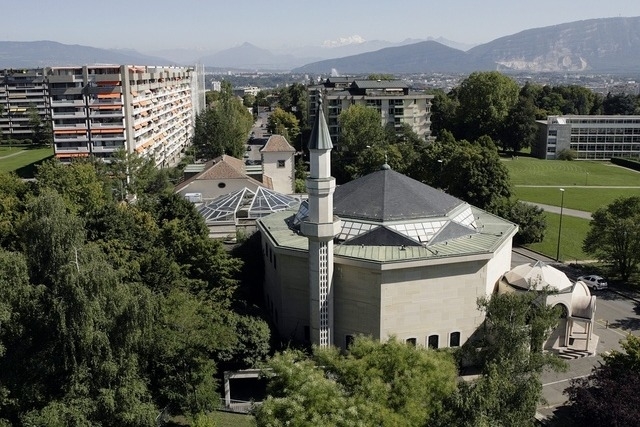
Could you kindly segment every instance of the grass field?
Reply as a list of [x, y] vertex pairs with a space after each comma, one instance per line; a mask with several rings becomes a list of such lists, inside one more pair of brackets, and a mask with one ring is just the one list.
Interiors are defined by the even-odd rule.
[[[591, 212], [607, 205], [619, 197], [640, 196], [640, 173], [605, 162], [583, 161], [561, 161], [543, 160], [526, 157], [515, 159], [505, 159], [504, 163], [509, 170], [515, 197], [520, 200], [556, 206], [561, 206], [562, 195], [559, 189], [564, 188], [564, 207]], [[590, 257], [582, 251], [582, 243], [589, 229], [589, 221], [569, 216], [565, 214], [563, 218], [560, 252], [560, 259], [567, 262], [584, 260]], [[526, 246], [553, 258], [556, 257], [558, 238], [559, 214], [544, 213], [547, 219], [547, 231], [543, 242]]]
[[[5, 172], [11, 172], [23, 170], [27, 171], [26, 175], [29, 175], [28, 171], [32, 170], [32, 166], [53, 155], [53, 148], [32, 148], [16, 147], [12, 148], [6, 147], [0, 147], [0, 171]], [[28, 177], [20, 173], [18, 174], [24, 177]]]
[[[589, 220], [563, 215], [562, 224], [562, 233], [560, 237], [560, 250], [559, 259], [566, 262], [581, 261], [589, 259], [589, 256], [582, 251], [582, 243], [589, 229]], [[545, 216], [547, 221], [547, 227], [544, 239], [542, 242], [525, 246], [535, 251], [542, 253], [555, 259], [557, 255], [559, 223], [560, 215], [551, 213], [545, 212]]]

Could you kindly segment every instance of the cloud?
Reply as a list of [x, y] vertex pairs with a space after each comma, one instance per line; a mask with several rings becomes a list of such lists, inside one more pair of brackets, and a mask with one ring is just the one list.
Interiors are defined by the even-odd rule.
[[360, 44], [365, 42], [365, 39], [358, 35], [353, 35], [348, 37], [341, 37], [335, 40], [325, 40], [322, 44], [322, 48], [331, 48], [348, 45], [355, 44]]

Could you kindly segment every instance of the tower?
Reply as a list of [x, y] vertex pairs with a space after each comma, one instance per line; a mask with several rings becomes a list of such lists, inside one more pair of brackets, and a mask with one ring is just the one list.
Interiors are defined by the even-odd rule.
[[310, 153], [310, 173], [306, 181], [307, 190], [309, 195], [308, 203], [309, 209], [307, 218], [301, 225], [301, 231], [308, 239], [309, 249], [310, 325], [311, 342], [322, 347], [333, 345], [333, 292], [332, 288], [333, 276], [333, 239], [338, 229], [339, 221], [333, 217], [333, 195], [335, 188], [335, 180], [331, 175], [331, 151], [333, 147], [321, 103], [319, 103], [313, 129], [310, 137], [308, 146]]

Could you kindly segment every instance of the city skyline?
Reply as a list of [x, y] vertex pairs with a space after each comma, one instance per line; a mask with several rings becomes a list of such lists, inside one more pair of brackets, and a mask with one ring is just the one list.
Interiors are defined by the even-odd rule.
[[283, 50], [308, 46], [335, 46], [347, 43], [377, 40], [400, 42], [406, 39], [442, 38], [458, 43], [472, 45], [484, 43], [525, 30], [587, 19], [640, 16], [640, 4], [621, 0], [603, 2], [584, 0], [574, 7], [560, 6], [550, 0], [539, 0], [533, 8], [522, 8], [522, 4], [505, 0], [489, 0], [482, 2], [463, 0], [433, 4], [418, 0], [390, 2], [356, 0], [348, 1], [326, 0], [322, 2], [283, 0], [272, 2], [249, 0], [238, 2], [205, 2], [194, 0], [175, 2], [164, 0], [131, 2], [118, 0], [102, 3], [96, 1], [60, 0], [54, 9], [40, 0], [24, 0], [3, 6], [3, 24], [0, 30], [0, 41], [28, 41], [45, 40], [110, 49], [133, 49], [147, 54], [168, 49], [196, 49], [204, 51], [218, 51], [248, 43], [270, 50]]

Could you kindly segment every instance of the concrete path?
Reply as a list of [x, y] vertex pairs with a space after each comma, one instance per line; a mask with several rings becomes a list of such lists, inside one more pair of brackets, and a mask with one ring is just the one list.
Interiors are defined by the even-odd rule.
[[[592, 218], [591, 213], [586, 211], [575, 210], [573, 209], [563, 208], [562, 213], [564, 215], [586, 219], [591, 220]], [[521, 202], [537, 206], [545, 211], [557, 214], [560, 214], [561, 208], [557, 206], [548, 205], [525, 201]]]
[[10, 154], [0, 157], [0, 160], [8, 158], [19, 155], [25, 152], [26, 151], [23, 150]]

